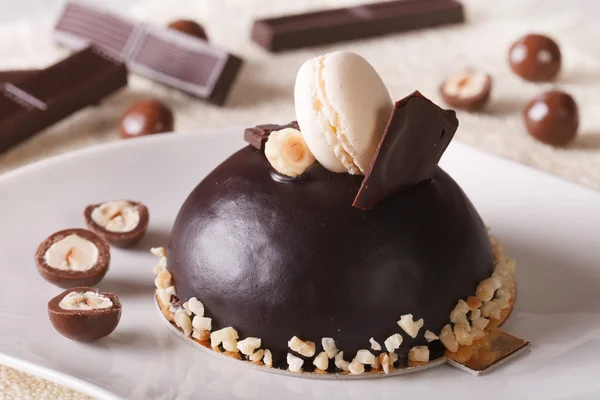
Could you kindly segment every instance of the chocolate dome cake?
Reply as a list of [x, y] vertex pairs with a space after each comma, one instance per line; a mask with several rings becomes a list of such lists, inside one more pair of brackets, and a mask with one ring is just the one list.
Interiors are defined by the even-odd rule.
[[[245, 136], [250, 145], [232, 155], [203, 179], [184, 202], [174, 225], [168, 250], [152, 249], [160, 259], [156, 272], [157, 299], [165, 317], [190, 338], [214, 350], [261, 365], [293, 371], [361, 374], [368, 372], [386, 372], [407, 365], [424, 363], [485, 337], [485, 330], [506, 318], [514, 299], [513, 262], [504, 259], [499, 245], [495, 245], [477, 211], [456, 182], [436, 164], [459, 126], [453, 111], [442, 110], [417, 92], [389, 107], [381, 132], [365, 133], [377, 141], [376, 146], [356, 145], [351, 118], [329, 128], [345, 149], [328, 153], [317, 145], [311, 132], [322, 127], [307, 120], [311, 116], [298, 108], [301, 101], [302, 69], [296, 85], [297, 122], [285, 126], [265, 125], [246, 130]], [[335, 67], [335, 52], [325, 60], [325, 69]], [[352, 105], [338, 105], [336, 109], [352, 113]], [[371, 151], [366, 163], [355, 153]], [[370, 71], [354, 54], [349, 60]], [[377, 119], [380, 107], [362, 119]], [[347, 168], [346, 174], [335, 168]]]

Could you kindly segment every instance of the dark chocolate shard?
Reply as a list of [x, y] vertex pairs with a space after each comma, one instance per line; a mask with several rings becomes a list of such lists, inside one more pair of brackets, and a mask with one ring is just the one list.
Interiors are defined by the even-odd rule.
[[125, 65], [107, 57], [93, 48], [88, 48], [76, 53], [56, 64], [31, 75], [30, 77], [6, 84], [0, 96], [0, 153], [28, 138], [43, 129], [87, 106], [96, 104], [104, 97], [127, 85], [127, 70]]
[[125, 63], [130, 71], [144, 76], [159, 83], [176, 88], [219, 105], [224, 103], [242, 65], [241, 59], [200, 39], [173, 29], [151, 26], [127, 19], [113, 13], [78, 2], [68, 2], [56, 26], [54, 34], [56, 41], [70, 48], [77, 49], [92, 43], [112, 57]]
[[256, 148], [260, 150], [264, 150], [264, 146], [271, 132], [281, 130], [285, 128], [293, 128], [299, 130], [299, 126], [297, 121], [293, 121], [286, 125], [268, 124], [261, 125], [251, 128], [246, 128], [244, 132], [244, 140], [251, 145]]
[[318, 11], [307, 13], [255, 20], [252, 31], [252, 39], [262, 47], [272, 52], [325, 44], [354, 39], [364, 38], [454, 23], [464, 22], [463, 6], [457, 0], [394, 0], [343, 8]]
[[420, 92], [416, 91], [396, 103], [365, 178], [354, 201], [353, 206], [365, 210], [369, 209], [387, 197], [399, 191], [416, 185], [431, 178], [440, 159], [453, 137], [458, 127], [458, 122], [454, 110], [444, 110], [425, 98]]
[[40, 70], [28, 69], [26, 70], [6, 70], [0, 71], [0, 88], [4, 87], [5, 83], [15, 83], [19, 81], [30, 77]]

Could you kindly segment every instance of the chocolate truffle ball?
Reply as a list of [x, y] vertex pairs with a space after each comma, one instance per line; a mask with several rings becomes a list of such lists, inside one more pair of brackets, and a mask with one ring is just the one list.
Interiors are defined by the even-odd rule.
[[174, 119], [172, 111], [167, 106], [156, 100], [152, 99], [148, 99], [137, 103], [130, 107], [122, 116], [120, 122], [120, 134], [123, 139], [127, 139], [147, 135], [173, 131], [174, 127]]
[[578, 129], [579, 121], [578, 107], [574, 100], [569, 94], [557, 90], [553, 90], [542, 94], [534, 98], [527, 106], [524, 111], [523, 116], [526, 127], [530, 135], [544, 143], [556, 146], [563, 146], [573, 139]]
[[208, 41], [208, 38], [202, 26], [193, 20], [188, 20], [183, 19], [177, 20], [169, 23], [168, 27], [198, 38]]
[[195, 296], [205, 305], [205, 315], [212, 318], [212, 331], [230, 326], [238, 330], [240, 337], [256, 337], [262, 339], [262, 346], [271, 350], [275, 362], [285, 362], [289, 340], [294, 336], [320, 344], [323, 337], [332, 337], [346, 359], [352, 359], [359, 349], [369, 348], [369, 337], [381, 343], [392, 334], [402, 332], [397, 323], [403, 314], [413, 314], [415, 320], [423, 318], [425, 324], [415, 339], [406, 335], [398, 353], [405, 356], [412, 345], [427, 345], [422, 333], [427, 329], [437, 333], [449, 320], [449, 315], [459, 299], [474, 295], [477, 285], [492, 274], [493, 260], [491, 245], [486, 228], [470, 201], [451, 177], [438, 167], [432, 180], [408, 191], [390, 196], [366, 212], [351, 206], [361, 184], [363, 177], [330, 172], [317, 163], [307, 170], [300, 181], [281, 182], [273, 178], [271, 166], [262, 152], [249, 146], [234, 154], [211, 173], [195, 188], [180, 210], [173, 229], [168, 254], [168, 264], [181, 302]]
[[530, 34], [521, 38], [512, 44], [509, 51], [509, 63], [513, 72], [526, 80], [536, 82], [549, 81], [554, 79], [560, 70], [561, 64], [561, 53], [558, 44], [547, 36], [535, 34]]

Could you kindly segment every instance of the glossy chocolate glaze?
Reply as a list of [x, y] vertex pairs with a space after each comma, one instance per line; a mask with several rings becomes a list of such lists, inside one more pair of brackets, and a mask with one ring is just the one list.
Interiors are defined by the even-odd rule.
[[[183, 301], [194, 295], [204, 303], [207, 316], [213, 318], [213, 330], [231, 326], [237, 329], [241, 338], [250, 336], [262, 338], [262, 348], [270, 348], [275, 360], [284, 360], [288, 351], [287, 341], [294, 335], [317, 343], [317, 354], [321, 349], [321, 337], [333, 337], [347, 360], [351, 360], [357, 350], [370, 348], [369, 338], [374, 337], [382, 346], [385, 339], [393, 333], [401, 333], [405, 340], [398, 352], [404, 355], [412, 345], [427, 344], [423, 336], [425, 329], [438, 333], [449, 320], [449, 314], [459, 299], [473, 295], [479, 282], [491, 275], [493, 267], [492, 251], [487, 231], [475, 209], [460, 188], [445, 172], [438, 168], [432, 180], [404, 193], [390, 196], [367, 212], [351, 207], [363, 177], [328, 172], [316, 162], [300, 180], [286, 183], [274, 181], [269, 163], [260, 151], [249, 146], [231, 156], [200, 183], [186, 200], [175, 222], [169, 250], [169, 269], [174, 278], [178, 295]], [[409, 313], [426, 321], [415, 340], [411, 339], [396, 323], [401, 315]]]

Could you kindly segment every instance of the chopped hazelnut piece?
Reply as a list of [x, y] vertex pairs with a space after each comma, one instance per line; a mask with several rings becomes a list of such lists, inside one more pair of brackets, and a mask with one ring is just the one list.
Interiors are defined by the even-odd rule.
[[237, 347], [241, 352], [242, 354], [249, 355], [253, 354], [256, 349], [260, 348], [261, 343], [261, 339], [252, 337], [249, 337], [245, 339], [238, 342], [237, 343]]
[[278, 173], [292, 177], [296, 177], [301, 175], [315, 162], [315, 158], [309, 149], [303, 137], [301, 132], [293, 128], [285, 128], [281, 130], [272, 132], [265, 144], [265, 148], [264, 153], [271, 165]]
[[486, 318], [482, 317], [478, 316], [480, 317], [476, 317], [472, 318], [472, 324], [473, 328], [477, 327], [478, 328], [481, 330], [485, 329], [489, 323], [489, 320]]
[[152, 271], [153, 271], [155, 275], [157, 275], [161, 272], [167, 269], [167, 258], [165, 257], [161, 257], [159, 260], [158, 264], [154, 267]]
[[451, 326], [447, 323], [442, 329], [439, 335], [440, 340], [449, 351], [456, 353], [458, 350], [459, 345]]
[[288, 370], [294, 372], [299, 372], [302, 370], [302, 366], [304, 362], [301, 358], [295, 356], [290, 353], [287, 353], [287, 356]]
[[[210, 336], [211, 342], [211, 347], [216, 347], [226, 341], [235, 341], [239, 338], [238, 333], [234, 328], [230, 327], [226, 327], [216, 331], [212, 332]], [[234, 346], [236, 352], [237, 350], [237, 346]], [[235, 351], [233, 350], [229, 350], [225, 349], [228, 351]]]
[[502, 281], [496, 277], [491, 277], [481, 282], [478, 286], [476, 290], [476, 295], [483, 303], [492, 299], [496, 290], [502, 286]]
[[397, 323], [407, 334], [413, 338], [416, 338], [418, 332], [424, 323], [423, 318], [416, 321], [413, 320], [413, 314], [405, 314], [407, 315], [402, 315], [400, 319]]
[[188, 337], [191, 336], [193, 330], [192, 323], [191, 319], [190, 318], [183, 309], [179, 309], [175, 314], [174, 319], [176, 325], [182, 329], [184, 333], [184, 335]]
[[363, 364], [370, 364], [368, 365], [375, 363], [376, 359], [376, 358], [370, 351], [365, 349], [361, 349], [360, 351], [359, 349], [354, 359]]
[[460, 346], [461, 345], [471, 345], [473, 341], [472, 335], [469, 332], [463, 324], [455, 324], [454, 328], [454, 332], [456, 339]]
[[324, 371], [328, 369], [329, 365], [329, 358], [326, 352], [322, 351], [317, 355], [313, 361], [313, 365], [317, 368]]
[[481, 317], [481, 311], [480, 309], [476, 309], [471, 311], [470, 316], [471, 321], [473, 321], [477, 318]]
[[269, 349], [265, 349], [264, 351], [263, 362], [266, 366], [271, 367], [272, 367], [272, 354], [270, 350]]
[[465, 301], [461, 299], [455, 307], [450, 314], [450, 321], [456, 324], [464, 324], [468, 331], [470, 330], [470, 326], [467, 319], [467, 314], [470, 310], [469, 306]]
[[474, 296], [469, 296], [466, 302], [469, 308], [469, 310], [473, 311], [481, 307], [482, 303], [480, 299], [478, 297]]
[[156, 247], [150, 249], [150, 252], [157, 257], [161, 258], [162, 257], [167, 257], [167, 253], [165, 248], [163, 247]]
[[399, 348], [403, 341], [403, 337], [400, 334], [396, 333], [387, 338], [384, 342], [384, 345], [388, 351], [388, 352], [392, 353], [393, 352], [397, 349]]
[[189, 311], [190, 311], [197, 316], [203, 317], [205, 311], [203, 303], [200, 302], [197, 298], [193, 297], [187, 301]]
[[339, 351], [337, 348], [333, 339], [329, 337], [326, 337], [322, 338], [322, 345], [323, 349], [326, 353], [330, 359], [335, 357], [338, 353]]
[[356, 359], [355, 359], [349, 364], [348, 368], [349, 372], [354, 375], [359, 375], [363, 373], [364, 373], [365, 369], [363, 364]]
[[195, 316], [192, 321], [192, 326], [193, 324], [194, 329], [201, 331], [210, 331], [212, 327], [212, 322], [211, 318], [204, 317], [200, 316]]
[[171, 286], [172, 284], [172, 277], [168, 270], [165, 269], [160, 272], [159, 273], [155, 279], [155, 286], [160, 289], [166, 289], [166, 288]]
[[418, 362], [428, 362], [430, 354], [429, 349], [427, 346], [413, 346], [409, 351], [408, 355], [408, 359], [409, 361]]
[[206, 330], [198, 330], [194, 329], [192, 335], [193, 338], [200, 341], [205, 341], [209, 339], [210, 337], [210, 331]]
[[429, 342], [436, 341], [434, 340], [439, 340], [439, 337], [432, 332], [428, 330], [426, 330], [424, 334], [425, 339]]
[[385, 374], [388, 374], [390, 369], [390, 359], [388, 354], [386, 353], [381, 353], [378, 358], [378, 360]]
[[235, 339], [226, 339], [228, 340], [223, 340], [222, 345], [224, 349], [226, 352], [237, 353], [240, 351], [237, 347], [237, 340]]
[[474, 326], [473, 325], [472, 330], [470, 333], [474, 340], [479, 339], [485, 336], [485, 334], [484, 330], [476, 326]]
[[399, 357], [397, 353], [393, 352], [391, 353], [389, 353], [389, 359], [390, 367], [393, 367], [396, 362], [397, 362]]
[[343, 357], [343, 351], [341, 351], [336, 354], [335, 359], [335, 363], [336, 367], [344, 371], [348, 371], [350, 363], [344, 360]]
[[377, 341], [376, 342], [372, 336], [369, 340], [369, 341], [371, 345], [371, 349], [376, 351], [380, 351], [382, 348], [380, 344]]
[[310, 341], [304, 341], [295, 336], [288, 341], [288, 345], [290, 349], [306, 357], [311, 357], [315, 355], [316, 349], [315, 343]]
[[257, 362], [262, 360], [264, 356], [265, 351], [261, 349], [260, 349], [249, 355], [249, 360], [252, 362]]

